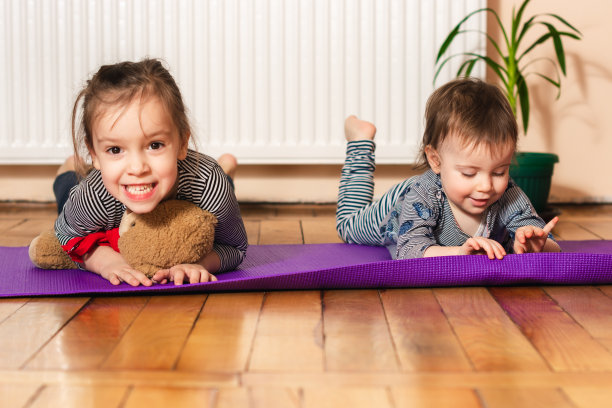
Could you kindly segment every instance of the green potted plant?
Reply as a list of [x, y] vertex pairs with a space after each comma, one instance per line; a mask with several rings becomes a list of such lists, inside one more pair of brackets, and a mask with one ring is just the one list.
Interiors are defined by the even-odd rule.
[[[518, 9], [513, 8], [512, 17], [509, 26], [504, 26], [498, 14], [492, 8], [481, 8], [470, 13], [453, 28], [439, 48], [436, 61], [437, 70], [434, 77], [434, 81], [448, 61], [457, 57], [465, 58], [457, 72], [457, 77], [470, 76], [476, 64], [481, 61], [485, 63], [500, 81], [516, 117], [519, 118], [519, 109], [523, 130], [526, 135], [529, 124], [530, 112], [528, 76], [535, 75], [557, 88], [557, 99], [560, 95], [561, 83], [561, 74], [566, 75], [565, 51], [563, 47], [562, 38], [567, 37], [577, 40], [581, 39], [582, 34], [566, 20], [555, 14], [536, 14], [528, 17], [523, 14], [530, 0], [524, 0]], [[549, 193], [554, 164], [559, 160], [556, 154], [519, 152], [516, 156], [516, 161], [511, 167], [511, 176], [526, 193], [539, 213], [545, 211]], [[503, 38], [503, 44], [498, 44], [492, 36], [485, 32], [478, 31], [486, 37], [495, 52], [493, 56], [485, 55], [473, 52], [463, 52], [445, 57], [451, 44], [462, 34], [473, 31], [462, 29], [465, 22], [473, 16], [485, 12], [493, 15]], [[556, 72], [556, 78], [532, 70], [534, 60], [527, 60], [527, 57], [537, 46], [552, 42], [557, 60], [549, 60]], [[537, 28], [541, 31], [535, 38], [526, 34]], [[555, 24], [563, 26], [560, 31]]]

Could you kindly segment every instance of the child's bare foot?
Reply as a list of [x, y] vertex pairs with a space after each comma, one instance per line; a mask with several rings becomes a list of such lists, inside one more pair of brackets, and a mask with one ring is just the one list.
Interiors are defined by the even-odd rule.
[[217, 160], [218, 163], [226, 174], [231, 178], [234, 179], [234, 177], [238, 164], [236, 157], [231, 154], [227, 153], [220, 156]]
[[345, 137], [347, 141], [372, 140], [374, 139], [376, 132], [376, 127], [372, 123], [358, 119], [356, 116], [352, 115], [345, 120]]
[[68, 171], [75, 171], [75, 161], [74, 156], [70, 155], [65, 161], [58, 169], [56, 175], [59, 175]]

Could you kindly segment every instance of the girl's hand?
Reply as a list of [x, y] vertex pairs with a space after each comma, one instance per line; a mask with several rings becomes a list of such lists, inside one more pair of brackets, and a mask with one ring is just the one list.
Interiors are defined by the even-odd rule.
[[141, 284], [145, 286], [150, 286], [154, 283], [141, 272], [132, 268], [125, 260], [121, 254], [115, 251], [111, 247], [105, 246], [98, 246], [86, 254], [83, 259], [85, 268], [88, 270], [98, 274], [109, 281], [112, 285], [118, 285], [122, 282], [125, 282], [132, 286], [137, 286]]
[[514, 252], [517, 254], [521, 254], [531, 252], [541, 252], [545, 245], [549, 234], [557, 223], [559, 219], [558, 217], [554, 217], [551, 221], [542, 228], [531, 226], [526, 226], [518, 228], [515, 235], [514, 248]]
[[167, 269], [157, 271], [153, 277], [153, 281], [163, 284], [167, 283], [169, 281], [174, 281], [174, 285], [180, 285], [184, 283], [196, 283], [212, 281], [217, 281], [217, 279], [214, 275], [210, 273], [202, 266], [198, 264], [179, 264]]
[[463, 245], [459, 247], [459, 254], [463, 255], [486, 254], [489, 259], [502, 259], [506, 254], [506, 252], [502, 245], [496, 241], [482, 237], [471, 237]]
[[122, 282], [125, 282], [132, 286], [138, 286], [141, 284], [145, 286], [151, 286], [153, 282], [143, 273], [130, 267], [128, 264], [120, 264], [118, 265], [113, 265], [100, 271], [100, 275], [114, 285], [118, 285]]

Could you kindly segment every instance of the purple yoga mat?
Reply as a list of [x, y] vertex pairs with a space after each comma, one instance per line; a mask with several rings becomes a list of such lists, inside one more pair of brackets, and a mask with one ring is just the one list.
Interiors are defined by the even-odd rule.
[[509, 255], [502, 260], [489, 260], [485, 255], [469, 256], [455, 256], [406, 260], [391, 260], [386, 248], [343, 244], [278, 245], [251, 246], [243, 263], [238, 270], [218, 275], [219, 280], [214, 282], [177, 286], [172, 284], [134, 287], [124, 284], [117, 286], [90, 272], [78, 270], [43, 270], [32, 265], [27, 254], [27, 247], [0, 247], [0, 297], [71, 295], [181, 293], [199, 292], [310, 289], [468, 286], [544, 284], [612, 284], [612, 241], [561, 241], [564, 253], [548, 253]]

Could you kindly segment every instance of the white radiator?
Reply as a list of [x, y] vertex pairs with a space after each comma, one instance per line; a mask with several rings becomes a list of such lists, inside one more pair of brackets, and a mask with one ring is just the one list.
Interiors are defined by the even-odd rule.
[[[424, 104], [433, 87], [434, 61], [437, 48], [450, 29], [470, 11], [486, 6], [486, 0], [71, 0], [0, 0], [0, 163], [59, 163], [70, 151], [70, 116], [73, 100], [81, 85], [102, 64], [147, 56], [163, 58], [180, 85], [194, 125], [199, 150], [215, 155], [227, 151], [235, 153], [242, 163], [339, 163], [344, 157], [343, 120], [349, 114], [356, 114], [377, 124], [377, 162], [406, 163], [415, 159], [422, 130]], [[481, 35], [468, 36], [454, 51], [481, 51], [485, 45]], [[438, 79], [437, 86], [454, 76], [458, 61]], [[485, 16], [473, 20], [475, 30], [486, 30]], [[475, 74], [483, 76], [483, 68]]]

